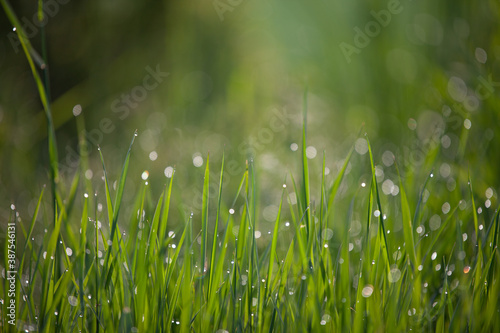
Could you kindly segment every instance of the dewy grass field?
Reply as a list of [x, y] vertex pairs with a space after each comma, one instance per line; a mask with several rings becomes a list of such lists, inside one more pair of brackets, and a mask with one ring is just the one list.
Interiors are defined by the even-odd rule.
[[[140, 185], [131, 190], [129, 166], [142, 163], [136, 156], [136, 141], [141, 132], [130, 133], [130, 142], [121, 170], [108, 170], [106, 149], [97, 149], [104, 177], [86, 177], [90, 162], [87, 154], [80, 155], [73, 179], [62, 178], [55, 130], [47, 87], [48, 74], [45, 64], [26, 37], [19, 20], [6, 1], [0, 1], [11, 23], [16, 29], [39, 93], [47, 122], [50, 183], [40, 191], [30, 221], [22, 219], [24, 207], [11, 206], [7, 233], [2, 237], [1, 332], [48, 332], [358, 332], [495, 332], [500, 326], [500, 302], [499, 210], [494, 208], [495, 190], [489, 186], [484, 194], [476, 189], [467, 164], [454, 164], [458, 176], [452, 187], [446, 179], [450, 166], [439, 163], [442, 137], [427, 143], [421, 163], [384, 153], [381, 164], [363, 128], [353, 140], [350, 149], [337, 166], [329, 164], [324, 151], [320, 165], [311, 163], [308, 147], [308, 92], [302, 97], [302, 126], [292, 168], [282, 170], [277, 196], [266, 194], [259, 182], [258, 156], [247, 160], [232, 187], [226, 185], [228, 164], [223, 153], [217, 161], [209, 154], [199, 159], [205, 170], [198, 180], [202, 189], [200, 213], [187, 210], [177, 179], [188, 171], [182, 164], [166, 172], [167, 182], [158, 198], [151, 188], [157, 177], [144, 170]], [[75, 117], [81, 151], [88, 151], [83, 113]], [[271, 224], [261, 222], [262, 197], [267, 207], [273, 207]], [[469, 122], [458, 138], [462, 155], [467, 145]]]

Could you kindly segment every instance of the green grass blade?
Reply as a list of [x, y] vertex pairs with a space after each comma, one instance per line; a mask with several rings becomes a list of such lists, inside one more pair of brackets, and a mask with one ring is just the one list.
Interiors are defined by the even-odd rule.
[[382, 208], [380, 200], [379, 192], [375, 172], [375, 168], [374, 164], [372, 151], [371, 147], [370, 142], [366, 135], [366, 139], [368, 147], [372, 176], [372, 184], [373, 188], [372, 188], [375, 193], [375, 197], [377, 201], [377, 205], [379, 212], [379, 236], [381, 240], [380, 243], [385, 261], [386, 262], [387, 272], [389, 272], [390, 268], [390, 257], [386, 234]]
[[224, 169], [224, 154], [223, 154], [220, 174], [219, 187], [219, 191], [217, 205], [217, 209], [215, 222], [211, 256], [210, 265], [209, 270], [210, 268], [209, 285], [208, 289], [209, 291], [208, 296], [209, 300], [213, 295], [214, 289], [215, 289], [214, 284], [214, 274], [216, 255], [217, 241], [218, 229], [220, 210], [222, 198], [222, 193]]
[[314, 258], [312, 248], [313, 250], [314, 236], [315, 232], [314, 231], [315, 224], [312, 220], [311, 214], [310, 203], [309, 169], [307, 154], [306, 155], [307, 141], [306, 142], [307, 137], [307, 89], [306, 89], [303, 96], [303, 118], [302, 141], [302, 175], [303, 179], [302, 183], [303, 187], [304, 199], [305, 200], [304, 204], [306, 216], [307, 249], [307, 254], [310, 258], [310, 262], [314, 265]]
[[405, 243], [405, 251], [409, 254], [411, 261], [411, 267], [414, 272], [416, 265], [418, 265], [414, 241], [413, 228], [410, 209], [407, 197], [397, 164], [396, 163], [396, 168], [398, 176], [400, 186], [401, 206], [401, 210], [403, 222], [403, 231]]
[[[275, 222], [271, 244], [270, 254], [269, 258], [268, 271], [266, 279], [266, 288], [264, 294], [264, 299], [266, 302], [269, 292], [270, 294], [270, 285], [272, 278], [272, 274], [275, 260], [276, 256], [276, 250], [278, 238], [279, 228], [279, 224], [281, 216], [283, 201], [285, 190], [283, 187], [282, 191], [281, 198], [276, 219]], [[287, 182], [285, 177], [284, 184]]]
[[203, 190], [202, 205], [202, 225], [201, 248], [201, 261], [200, 266], [202, 277], [200, 280], [200, 298], [203, 293], [203, 278], [206, 268], [206, 258], [207, 236], [208, 221], [209, 201], [209, 155], [207, 155], [206, 167], [205, 169]]
[[122, 201], [128, 170], [130, 160], [131, 150], [135, 140], [137, 136], [137, 129], [133, 136], [127, 152], [125, 160], [123, 164], [122, 171], [119, 182], [118, 182], [116, 190], [116, 194], [114, 204], [115, 204], [113, 214], [113, 224], [118, 218], [118, 217]]

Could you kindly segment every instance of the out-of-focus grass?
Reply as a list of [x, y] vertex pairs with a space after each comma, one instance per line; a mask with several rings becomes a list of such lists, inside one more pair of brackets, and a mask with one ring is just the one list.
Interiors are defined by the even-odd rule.
[[[72, 112], [74, 105], [81, 104], [88, 132], [98, 129], [103, 119], [109, 119], [114, 127], [113, 133], [104, 133], [99, 143], [107, 153], [109, 170], [118, 170], [125, 150], [122, 134], [138, 130], [142, 134], [136, 154], [143, 162], [130, 166], [134, 174], [147, 170], [159, 173], [168, 165], [189, 163], [194, 153], [205, 155], [209, 149], [212, 159], [220, 159], [225, 144], [226, 161], [235, 159], [241, 166], [249, 156], [242, 152], [249, 137], [257, 137], [260, 129], [269, 125], [274, 108], [287, 108], [290, 114], [300, 114], [303, 86], [309, 86], [309, 123], [315, 130], [310, 133], [308, 141], [320, 151], [330, 147], [327, 163], [340, 162], [363, 121], [373, 144], [375, 162], [387, 150], [408, 160], [411, 151], [428, 151], [423, 146], [429, 138], [426, 128], [436, 127], [450, 138], [450, 143], [439, 156], [448, 164], [472, 162], [471, 176], [483, 175], [475, 182], [482, 191], [499, 180], [493, 168], [478, 168], [488, 161], [496, 162], [498, 146], [493, 125], [498, 123], [498, 88], [494, 85], [488, 98], [472, 101], [477, 87], [483, 87], [482, 94], [491, 90], [481, 85], [482, 80], [498, 82], [498, 11], [494, 2], [483, 0], [473, 9], [455, 1], [400, 1], [402, 12], [391, 16], [390, 22], [348, 63], [339, 46], [343, 42], [353, 44], [356, 26], [362, 30], [375, 19], [371, 13], [387, 9], [389, 1], [295, 2], [243, 1], [220, 19], [212, 1], [175, 2], [123, 0], [105, 4], [97, 0], [89, 0], [85, 5], [69, 1], [46, 24], [48, 64], [51, 71], [51, 97], [54, 126], [57, 132], [62, 175], [68, 183], [77, 168], [78, 144]], [[32, 213], [37, 193], [26, 189], [28, 184], [49, 182], [47, 170], [40, 166], [47, 162], [45, 116], [28, 66], [8, 40], [14, 26], [3, 19], [0, 46], [0, 120], [0, 183], [9, 190], [0, 193], [1, 199], [29, 205]], [[171, 74], [123, 119], [124, 113], [113, 111], [113, 102], [143, 82], [147, 66], [157, 66]], [[298, 140], [296, 134], [301, 125], [299, 115], [258, 152], [270, 154], [286, 166], [290, 159], [283, 148]], [[33, 24], [38, 2], [16, 1], [13, 5], [20, 16]], [[191, 174], [177, 178], [189, 199], [201, 187]], [[455, 77], [464, 81], [467, 99], [450, 94], [449, 83]], [[103, 177], [96, 149], [92, 143], [89, 168], [97, 178]], [[465, 149], [459, 140], [466, 118], [472, 122], [469, 139], [464, 142], [478, 149]], [[42, 30], [29, 40], [41, 54]], [[487, 53], [486, 63], [481, 63], [476, 57], [477, 47]], [[406, 130], [410, 117], [418, 123], [416, 131]], [[136, 178], [128, 183], [134, 190], [140, 185]], [[148, 156], [154, 151], [158, 158], [153, 161]], [[8, 212], [2, 209], [0, 213], [7, 219]], [[153, 185], [157, 194], [162, 187]], [[120, 175], [111, 173], [112, 181]], [[401, 162], [402, 174], [406, 163]]]

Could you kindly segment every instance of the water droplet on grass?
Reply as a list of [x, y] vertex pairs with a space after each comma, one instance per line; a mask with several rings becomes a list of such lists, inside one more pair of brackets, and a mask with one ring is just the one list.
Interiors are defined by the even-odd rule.
[[174, 168], [170, 166], [169, 166], [164, 169], [164, 174], [167, 178], [171, 178], [174, 172]]
[[389, 282], [394, 283], [398, 281], [401, 277], [401, 271], [396, 267], [392, 267], [388, 275], [388, 278]]
[[374, 290], [374, 287], [372, 285], [368, 284], [362, 290], [362, 296], [366, 298], [370, 297], [372, 294]]
[[69, 296], [68, 299], [69, 304], [74, 307], [78, 305], [78, 301], [77, 297], [73, 296]]
[[82, 106], [79, 104], [78, 104], [74, 106], [72, 112], [75, 117], [81, 114], [82, 110]]

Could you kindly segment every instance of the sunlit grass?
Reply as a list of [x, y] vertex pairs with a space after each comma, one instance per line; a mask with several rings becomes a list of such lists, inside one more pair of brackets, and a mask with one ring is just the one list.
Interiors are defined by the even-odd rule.
[[[391, 219], [401, 219], [403, 229], [390, 233], [386, 226], [386, 206], [396, 203], [381, 201], [369, 145], [371, 178], [368, 184], [348, 192], [350, 203], [346, 206], [334, 199], [350, 159], [352, 150], [332, 184], [323, 175], [320, 188], [307, 188], [308, 160], [305, 156], [305, 127], [302, 147], [303, 167], [298, 176], [293, 172], [284, 181], [276, 219], [265, 245], [257, 240], [256, 187], [253, 162], [249, 161], [231, 205], [223, 201], [223, 159], [219, 179], [209, 179], [210, 169], [216, 166], [207, 156], [203, 186], [203, 210], [199, 216], [187, 213], [183, 222], [171, 222], [169, 216], [175, 172], [157, 200], [152, 198], [147, 179], [135, 196], [132, 216], [118, 217], [126, 184], [128, 164], [133, 162], [134, 135], [112, 200], [103, 155], [104, 188], [97, 192], [84, 186], [82, 178], [77, 175], [71, 190], [60, 202], [54, 222], [38, 216], [43, 190], [28, 230], [22, 229], [26, 241], [18, 275], [18, 329], [36, 328], [40, 331], [192, 331], [209, 332], [221, 329], [229, 331], [395, 331], [420, 330], [489, 331], [499, 324], [498, 284], [499, 260], [497, 246], [499, 214], [489, 221], [480, 222], [474, 202], [472, 183], [468, 184], [470, 203], [459, 209], [461, 202], [450, 202], [452, 210], [438, 228], [425, 233], [415, 227], [422, 224], [422, 211], [432, 214], [421, 194], [437, 186], [429, 176], [416, 203], [409, 202], [404, 183], [399, 182], [399, 214]], [[37, 224], [52, 225], [39, 246], [30, 237]], [[364, 220], [364, 227], [354, 236], [350, 234], [355, 210]], [[320, 191], [321, 203], [312, 205], [308, 193]], [[219, 194], [215, 197], [209, 197], [210, 182], [218, 182]], [[289, 201], [292, 190], [297, 194], [297, 205]], [[97, 208], [97, 200], [106, 202], [101, 212]], [[197, 218], [201, 223], [201, 230], [193, 229]], [[293, 227], [281, 236], [287, 222]], [[78, 220], [80, 226], [68, 225]]]
[[[446, 199], [449, 207], [446, 211], [431, 201], [442, 192], [431, 170], [412, 170], [429, 176], [420, 184], [410, 177], [403, 178], [395, 164], [400, 198], [382, 197], [373, 152], [367, 136], [360, 136], [366, 141], [368, 153], [366, 160], [352, 160], [354, 148], [350, 150], [334, 178], [326, 174], [325, 151], [320, 171], [310, 165], [307, 155], [307, 92], [304, 97], [304, 116], [300, 154], [297, 158], [298, 169], [282, 169], [283, 183], [274, 190], [281, 194], [278, 202], [265, 202], [277, 205], [277, 214], [266, 235], [259, 214], [259, 180], [254, 160], [249, 159], [234, 192], [224, 193], [224, 162], [206, 158], [200, 215], [187, 211], [174, 194], [183, 190], [176, 183], [176, 175], [186, 171], [179, 167], [171, 174], [160, 195], [155, 197], [146, 174], [139, 189], [134, 194], [130, 210], [122, 209], [130, 163], [141, 163], [134, 158], [134, 132], [117, 182], [109, 182], [105, 151], [98, 150], [103, 172], [102, 182], [92, 183], [82, 176], [88, 168], [87, 156], [83, 156], [72, 181], [67, 184], [58, 178], [58, 159], [46, 90], [32, 59], [31, 46], [26, 42], [23, 46], [31, 66], [48, 119], [49, 143], [52, 197], [48, 201], [42, 188], [30, 225], [26, 227], [13, 207], [10, 220], [18, 223], [19, 268], [16, 277], [17, 322], [15, 327], [7, 325], [7, 281], [0, 285], [0, 294], [3, 301], [1, 331], [75, 332], [80, 331], [182, 332], [341, 331], [491, 331], [500, 326], [498, 237], [499, 231], [499, 213], [479, 215], [475, 202], [478, 196], [469, 177], [459, 186], [461, 195]], [[346, 181], [349, 162], [355, 170], [367, 170], [368, 177], [364, 185]], [[19, 25], [11, 9], [1, 1], [14, 26]], [[433, 165], [436, 151], [430, 151], [423, 166]], [[38, 243], [34, 236], [34, 230], [46, 230]], [[210, 170], [220, 171], [219, 179], [212, 179]], [[77, 117], [79, 134], [83, 133], [83, 121]], [[209, 194], [211, 185], [218, 189], [216, 195]], [[310, 180], [320, 174], [319, 186]], [[337, 195], [344, 183], [342, 198]]]

